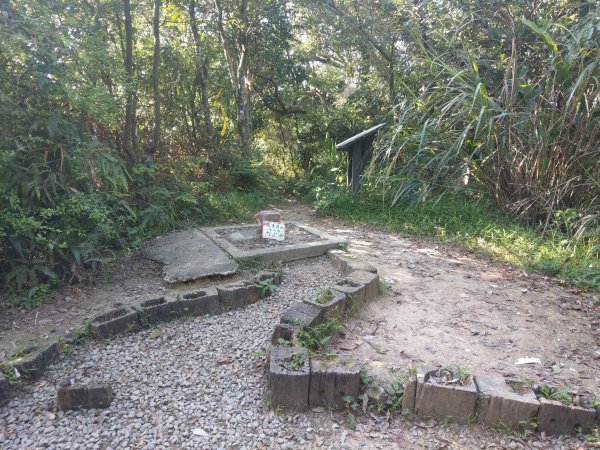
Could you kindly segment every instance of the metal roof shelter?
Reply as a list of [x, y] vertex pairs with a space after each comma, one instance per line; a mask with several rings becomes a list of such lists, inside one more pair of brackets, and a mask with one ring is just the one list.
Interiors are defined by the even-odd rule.
[[366, 130], [336, 145], [336, 150], [346, 150], [348, 155], [348, 167], [347, 182], [353, 193], [357, 192], [360, 187], [360, 182], [365, 165], [370, 153], [371, 144], [376, 134], [386, 125], [382, 123]]

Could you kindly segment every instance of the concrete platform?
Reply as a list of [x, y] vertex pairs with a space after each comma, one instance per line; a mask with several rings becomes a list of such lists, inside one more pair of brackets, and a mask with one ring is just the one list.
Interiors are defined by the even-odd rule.
[[224, 276], [233, 274], [238, 270], [239, 264], [234, 260], [202, 232], [197, 229], [190, 229], [170, 233], [153, 240], [152, 244], [145, 250], [146, 257], [164, 264], [163, 273], [165, 282], [171, 283], [184, 282], [217, 275]]
[[[274, 261], [281, 262], [320, 256], [331, 250], [347, 244], [345, 239], [338, 238], [331, 236], [316, 229], [300, 223], [294, 222], [285, 222], [315, 236], [315, 240], [308, 242], [247, 250], [241, 249], [220, 234], [225, 233], [229, 230], [247, 229], [249, 231], [258, 227], [254, 224], [248, 225], [237, 225], [207, 228], [202, 228], [202, 230], [210, 239], [233, 258], [237, 261], [251, 261], [259, 259], [263, 262], [270, 262]], [[239, 234], [244, 235], [241, 231]]]

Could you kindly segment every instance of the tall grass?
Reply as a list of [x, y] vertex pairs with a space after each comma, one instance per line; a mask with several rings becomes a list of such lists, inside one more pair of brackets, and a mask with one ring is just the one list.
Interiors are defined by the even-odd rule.
[[[406, 86], [408, 100], [398, 106], [398, 123], [377, 145], [370, 173], [371, 178], [384, 189], [392, 204], [408, 200], [416, 203], [431, 199], [433, 195], [480, 188], [497, 205], [547, 229], [554, 226], [578, 239], [597, 241], [600, 230], [600, 46], [599, 7], [587, 5], [588, 9], [574, 12], [570, 20], [548, 25], [543, 29], [528, 19], [513, 17], [507, 12], [498, 12], [495, 20], [503, 26], [507, 37], [505, 46], [483, 49], [467, 39], [462, 29], [449, 37], [439, 35], [434, 49], [415, 38], [419, 51], [416, 63], [422, 73], [423, 85], [418, 93]], [[464, 28], [477, 27], [477, 19], [472, 19]]]

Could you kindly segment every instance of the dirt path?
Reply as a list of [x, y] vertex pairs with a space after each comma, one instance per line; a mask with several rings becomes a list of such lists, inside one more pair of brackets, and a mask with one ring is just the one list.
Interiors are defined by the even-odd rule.
[[[554, 281], [476, 257], [469, 251], [438, 243], [406, 239], [390, 233], [375, 231], [363, 226], [346, 225], [337, 221], [317, 218], [309, 208], [296, 205], [285, 209], [284, 217], [306, 222], [326, 231], [344, 235], [349, 241], [349, 251], [377, 267], [381, 278], [390, 283], [390, 290], [349, 323], [349, 332], [341, 344], [360, 360], [399, 371], [425, 364], [454, 364], [470, 369], [473, 373], [484, 372], [570, 388], [589, 400], [600, 398], [600, 308], [592, 306], [592, 296], [580, 296], [574, 291], [560, 286]], [[542, 364], [515, 364], [520, 358], [537, 357]]]
[[[376, 231], [364, 226], [346, 224], [336, 220], [316, 217], [312, 208], [295, 203], [281, 206], [285, 220], [295, 220], [348, 239], [350, 251], [376, 266], [382, 279], [390, 283], [390, 290], [350, 321], [340, 350], [353, 354], [373, 367], [402, 371], [425, 363], [456, 364], [476, 372], [480, 371], [570, 387], [586, 398], [600, 398], [600, 309], [592, 306], [592, 296], [582, 296], [549, 280], [480, 258], [463, 249], [434, 242], [403, 238], [395, 234]], [[0, 359], [27, 343], [71, 335], [83, 320], [118, 302], [127, 304], [169, 288], [162, 280], [160, 266], [136, 253], [116, 262], [106, 273], [105, 279], [95, 286], [66, 288], [59, 292], [57, 300], [30, 312], [0, 311]], [[398, 436], [394, 448], [421, 448], [427, 437], [432, 435], [430, 448], [495, 448], [585, 448], [581, 441], [569, 438], [545, 441], [537, 435], [526, 440], [481, 430], [427, 423], [419, 425], [406, 421], [378, 422], [366, 418], [360, 432], [343, 433], [341, 448], [360, 447], [367, 439], [370, 448], [389, 441], [369, 440], [369, 434]], [[516, 365], [517, 360], [524, 357], [538, 357], [542, 364]], [[216, 284], [222, 280], [205, 280], [192, 286]], [[422, 444], [411, 446], [412, 438]], [[182, 284], [175, 289], [190, 288]], [[338, 434], [334, 420], [331, 425]]]

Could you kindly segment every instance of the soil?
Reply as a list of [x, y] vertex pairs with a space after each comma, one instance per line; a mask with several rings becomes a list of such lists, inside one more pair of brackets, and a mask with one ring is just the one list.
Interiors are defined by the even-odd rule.
[[[374, 230], [369, 227], [316, 216], [310, 207], [294, 203], [281, 207], [284, 220], [298, 221], [349, 241], [349, 252], [378, 268], [380, 278], [391, 286], [387, 292], [370, 303], [347, 322], [347, 329], [338, 345], [338, 350], [370, 365], [379, 365], [396, 374], [425, 364], [461, 366], [473, 374], [483, 372], [536, 383], [571, 388], [580, 398], [600, 399], [600, 309], [594, 296], [560, 285], [556, 280], [531, 274], [491, 260], [466, 249], [433, 241], [408, 238], [392, 233]], [[162, 279], [160, 265], [144, 258], [140, 250], [118, 260], [98, 276], [98, 284], [90, 286], [68, 286], [57, 292], [56, 299], [32, 311], [10, 309], [0, 311], [0, 361], [27, 344], [72, 335], [83, 321], [119, 302], [125, 304], [136, 302], [144, 296], [168, 290]], [[223, 283], [223, 278], [214, 278], [167, 287], [179, 291]], [[527, 357], [539, 358], [541, 364], [516, 364], [517, 360]], [[226, 281], [244, 278], [247, 274], [242, 272]]]

